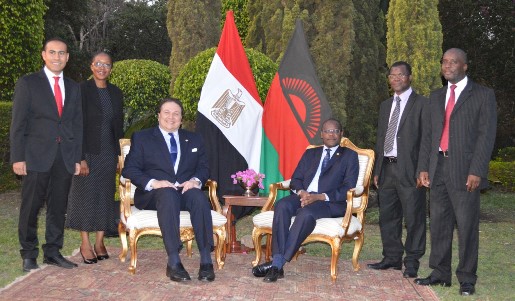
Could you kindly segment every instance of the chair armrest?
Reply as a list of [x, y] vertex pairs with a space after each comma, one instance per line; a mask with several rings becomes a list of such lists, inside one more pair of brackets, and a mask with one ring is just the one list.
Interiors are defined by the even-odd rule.
[[267, 202], [265, 204], [262, 208], [261, 212], [272, 211], [277, 197], [278, 190], [289, 190], [290, 180], [280, 182], [269, 184], [269, 194]]
[[205, 188], [206, 186], [208, 190], [208, 197], [212, 207], [214, 211], [219, 212], [217, 213], [223, 214], [221, 205], [220, 204], [219, 199], [216, 193], [217, 187], [217, 182], [213, 180], [209, 179], [208, 179], [205, 184]]
[[352, 215], [353, 201], [353, 199], [355, 195], [355, 188], [351, 188], [347, 193], [347, 206], [345, 214], [343, 218], [342, 225], [342, 226], [345, 230], [345, 232], [344, 236], [346, 236], [347, 235], [348, 227], [350, 223]]
[[127, 179], [121, 176], [120, 175], [119, 186], [120, 208], [120, 214], [121, 212], [123, 218], [125, 223], [127, 219], [131, 214], [131, 205], [135, 203], [131, 195], [131, 191], [132, 187], [130, 179]]

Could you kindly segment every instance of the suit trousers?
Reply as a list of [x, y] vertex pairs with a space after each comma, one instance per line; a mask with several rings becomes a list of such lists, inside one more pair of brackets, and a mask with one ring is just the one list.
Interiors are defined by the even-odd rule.
[[21, 247], [20, 254], [23, 259], [37, 258], [39, 254], [37, 233], [38, 223], [38, 215], [41, 208], [46, 202], [46, 219], [45, 242], [42, 247], [45, 256], [51, 257], [58, 255], [63, 245], [64, 237], [64, 232], [65, 216], [67, 209], [68, 197], [72, 176], [67, 170], [59, 147], [50, 170], [47, 172], [39, 172], [27, 170], [27, 175], [23, 177], [22, 190], [22, 202], [20, 208], [20, 212], [18, 228], [19, 239]]
[[451, 266], [453, 232], [455, 224], [457, 225], [459, 250], [459, 261], [456, 272], [459, 282], [476, 283], [477, 277], [479, 238], [479, 223], [480, 193], [477, 189], [472, 192], [466, 191], [464, 182], [462, 189], [456, 189], [452, 184], [449, 171], [450, 165], [449, 158], [439, 155], [436, 171], [431, 185], [430, 200], [430, 218], [431, 252], [428, 266], [433, 269], [432, 276], [450, 283], [452, 277]]
[[[402, 171], [397, 163], [391, 163], [384, 160], [382, 167], [382, 174], [378, 192], [380, 219], [380, 228], [383, 247], [383, 256], [386, 262], [394, 264], [400, 263], [405, 251], [404, 265], [407, 267], [412, 267], [418, 270], [420, 264], [419, 259], [425, 254], [426, 242], [426, 205], [425, 198], [426, 188], [417, 189], [414, 178], [412, 185], [406, 186], [399, 181], [399, 175]], [[405, 244], [402, 243], [402, 239], [403, 219], [406, 226], [406, 237]]]
[[180, 212], [181, 210], [190, 212], [190, 217], [199, 251], [208, 250], [211, 252], [214, 248], [211, 208], [209, 200], [200, 189], [190, 189], [183, 194], [181, 190], [176, 190], [172, 188], [159, 188], [146, 193], [152, 193], [151, 200], [147, 206], [142, 209], [157, 210], [158, 222], [161, 230], [166, 251], [169, 258], [169, 264], [171, 267], [174, 263], [170, 261], [172, 253], [174, 255], [179, 253], [183, 246], [180, 237]]
[[[292, 194], [279, 200], [275, 205], [274, 211], [272, 243], [272, 254], [281, 254], [289, 262], [299, 249], [304, 240], [312, 233], [316, 225], [316, 220], [320, 218], [336, 217], [345, 215], [346, 203], [334, 203], [321, 201], [317, 201], [309, 205], [301, 208], [300, 197]], [[290, 228], [291, 218], [295, 215], [295, 220]]]

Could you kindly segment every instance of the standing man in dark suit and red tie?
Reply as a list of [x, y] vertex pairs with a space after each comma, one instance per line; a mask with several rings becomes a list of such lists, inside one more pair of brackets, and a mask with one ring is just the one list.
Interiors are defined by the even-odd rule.
[[189, 211], [200, 255], [200, 267], [197, 278], [202, 281], [213, 281], [215, 277], [211, 256], [214, 244], [211, 211], [211, 204], [200, 188], [208, 180], [209, 174], [208, 162], [203, 141], [200, 135], [181, 129], [183, 108], [182, 103], [176, 99], [162, 99], [158, 109], [158, 127], [151, 128], [134, 133], [131, 140], [131, 149], [126, 158], [122, 175], [132, 181], [137, 187], [134, 198], [136, 208], [141, 209], [157, 210], [158, 221], [162, 234], [168, 259], [166, 274], [172, 281], [180, 282], [187, 281], [191, 279], [181, 262], [179, 255], [182, 245], [180, 238], [180, 211], [185, 210]]
[[430, 216], [431, 252], [428, 266], [434, 270], [428, 277], [415, 279], [415, 283], [422, 285], [437, 285], [450, 286], [452, 277], [451, 264], [453, 232], [456, 223], [458, 232], [459, 258], [456, 275], [460, 284], [460, 295], [474, 295], [477, 276], [479, 236], [480, 190], [488, 186], [487, 176], [489, 163], [495, 140], [497, 117], [495, 96], [493, 90], [473, 82], [466, 74], [468, 66], [467, 55], [463, 50], [453, 47], [444, 53], [441, 63], [441, 73], [448, 82], [447, 86], [432, 92], [430, 96], [430, 139], [421, 146], [422, 150], [418, 168], [420, 172], [419, 179], [424, 186], [431, 188], [430, 197]]
[[[276, 282], [278, 278], [284, 278], [283, 266], [292, 259], [304, 241], [315, 228], [317, 219], [344, 216], [346, 211], [347, 201], [347, 191], [356, 186], [359, 170], [358, 154], [349, 148], [344, 148], [339, 145], [343, 132], [340, 122], [334, 119], [329, 119], [323, 123], [321, 136], [324, 146], [309, 149], [305, 151], [291, 178], [290, 187], [294, 193], [279, 200], [275, 205], [272, 231], [272, 247], [273, 261], [264, 263], [256, 266], [251, 270], [255, 277], [264, 277], [264, 282]], [[294, 221], [290, 228], [290, 224], [292, 216], [296, 216]]]
[[71, 79], [63, 76], [63, 70], [69, 58], [67, 44], [59, 38], [53, 38], [45, 42], [42, 53], [45, 66], [41, 71], [21, 77], [16, 83], [13, 101], [12, 121], [10, 131], [10, 159], [15, 173], [23, 177], [18, 234], [21, 247], [20, 253], [23, 260], [23, 271], [27, 272], [38, 268], [37, 259], [39, 253], [37, 231], [39, 211], [46, 201], [46, 230], [45, 235], [46, 243], [42, 245], [44, 256], [43, 262], [65, 268], [73, 268], [77, 265], [63, 257], [60, 252], [63, 245], [65, 216], [67, 208], [68, 194], [73, 174], [78, 175], [80, 170], [82, 139], [82, 120], [81, 97], [79, 85]]
[[[427, 126], [429, 122], [429, 117], [427, 109], [428, 99], [415, 93], [410, 85], [412, 78], [411, 66], [405, 62], [401, 61], [393, 64], [390, 69], [388, 77], [394, 96], [382, 102], [380, 107], [377, 137], [375, 153], [376, 153], [373, 178], [378, 191], [381, 236], [383, 248], [383, 258], [379, 263], [368, 264], [369, 268], [380, 270], [392, 268], [400, 271], [405, 252], [403, 277], [410, 278], [416, 277], [420, 265], [419, 260], [425, 253], [426, 241], [426, 204], [425, 199], [426, 187], [417, 187], [417, 167], [421, 142], [424, 137], [428, 138]], [[402, 231], [404, 222], [406, 226], [406, 237], [404, 246], [402, 240]]]

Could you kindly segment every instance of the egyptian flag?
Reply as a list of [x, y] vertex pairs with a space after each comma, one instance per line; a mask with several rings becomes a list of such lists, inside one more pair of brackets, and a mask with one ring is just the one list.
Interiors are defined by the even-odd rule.
[[315, 67], [309, 52], [301, 20], [297, 20], [294, 32], [279, 67], [278, 71], [273, 80], [264, 105], [263, 124], [264, 135], [262, 147], [261, 170], [266, 175], [265, 182], [265, 189], [271, 183], [290, 179], [307, 146], [311, 144], [322, 144], [321, 138], [322, 122], [333, 116], [330, 107], [316, 75]]
[[[243, 189], [239, 186], [232, 183], [231, 174], [251, 168], [259, 173], [262, 138], [262, 120], [263, 108], [249, 63], [239, 36], [234, 20], [233, 11], [228, 11], [219, 44], [202, 89], [198, 107], [196, 129], [203, 137], [209, 158], [210, 170], [210, 178], [218, 181], [218, 195], [231, 194], [243, 194]], [[236, 211], [235, 216], [239, 216]]]

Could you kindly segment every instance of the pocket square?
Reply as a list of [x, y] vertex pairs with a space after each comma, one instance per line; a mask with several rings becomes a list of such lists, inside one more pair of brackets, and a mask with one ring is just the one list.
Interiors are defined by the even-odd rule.
[[197, 148], [193, 148], [192, 151], [193, 152], [197, 152]]

